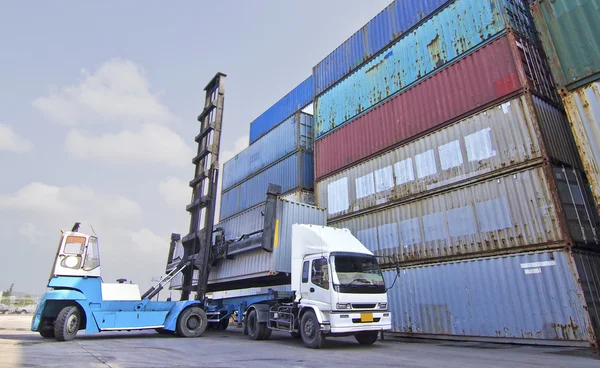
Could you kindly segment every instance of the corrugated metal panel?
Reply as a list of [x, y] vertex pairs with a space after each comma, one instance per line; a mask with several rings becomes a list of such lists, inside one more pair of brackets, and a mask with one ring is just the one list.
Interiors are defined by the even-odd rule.
[[267, 189], [269, 184], [276, 184], [282, 186], [282, 193], [286, 193], [298, 189], [313, 189], [314, 181], [313, 165], [314, 165], [312, 153], [302, 151], [298, 151], [268, 168], [260, 172], [254, 176], [222, 193], [221, 200], [221, 208], [220, 215], [221, 219], [225, 219], [231, 216], [255, 205], [265, 200]]
[[[521, 96], [479, 113], [390, 151], [375, 158], [352, 167], [316, 183], [317, 200], [320, 207], [327, 208], [329, 219], [368, 209], [378, 205], [426, 192], [463, 184], [467, 181], [537, 159], [542, 159], [542, 153], [535, 131], [533, 118], [530, 114], [530, 106], [526, 97]], [[343, 180], [347, 181], [347, 186], [341, 187]]]
[[[252, 233], [263, 229], [264, 225], [264, 219], [263, 214], [265, 211], [265, 202], [258, 205], [220, 222], [213, 227], [218, 228], [222, 228], [224, 231], [225, 239], [230, 240], [239, 239], [242, 235]], [[266, 198], [266, 191], [265, 196]]]
[[[279, 198], [277, 204], [276, 219], [279, 223], [278, 245], [274, 247], [273, 253], [260, 249], [236, 255], [232, 260], [226, 259], [222, 260], [215, 266], [211, 268], [209, 275], [209, 283], [214, 284], [235, 280], [252, 278], [270, 275], [280, 272], [291, 272], [291, 224], [298, 223], [321, 225], [326, 225], [325, 214], [323, 210], [313, 206], [289, 201]], [[249, 227], [253, 226], [255, 220], [249, 214], [243, 217], [249, 222]], [[259, 215], [261, 222], [263, 217]]]
[[600, 27], [600, 22], [598, 18], [600, 11], [600, 0], [541, 0], [532, 5], [534, 19], [554, 76], [559, 88], [573, 89], [600, 78]]
[[429, 197], [356, 216], [346, 220], [329, 221], [330, 225], [347, 228], [371, 250], [379, 255], [393, 257], [402, 261], [410, 261], [460, 256], [485, 252], [514, 252], [516, 248], [564, 241], [566, 236], [561, 233], [559, 215], [546, 177], [542, 168], [536, 168], [494, 179]]
[[250, 123], [250, 144], [252, 144], [262, 136], [284, 120], [311, 103], [313, 99], [313, 78], [312, 75], [304, 81], [257, 118]]
[[[393, 2], [318, 64], [313, 69], [316, 97], [380, 51], [394, 40], [412, 30], [424, 21], [433, 13], [439, 11], [441, 7], [454, 1], [442, 0], [399, 0]], [[494, 6], [507, 8], [505, 15], [512, 27], [531, 38], [533, 28], [529, 12], [521, 1], [504, 0], [502, 1], [494, 1]]]
[[[393, 331], [414, 335], [427, 335], [467, 336], [492, 339], [507, 338], [517, 341], [523, 339], [541, 342], [545, 340], [583, 342], [589, 342], [590, 322], [572, 256], [567, 252], [551, 251], [451, 262], [402, 269], [394, 287], [387, 292], [392, 315], [392, 325]], [[396, 271], [385, 271], [386, 285], [391, 285], [396, 275]]]
[[525, 86], [534, 88], [531, 80], [527, 79], [525, 69], [527, 62], [518, 55], [515, 39], [511, 33], [492, 42], [398, 95], [388, 100], [315, 142], [316, 164], [316, 178], [321, 179], [343, 168], [347, 167], [434, 128], [476, 111], [491, 103], [517, 92]]
[[538, 119], [540, 126], [540, 130], [542, 134], [545, 144], [549, 156], [569, 165], [576, 168], [581, 168], [580, 160], [577, 151], [571, 130], [569, 128], [569, 123], [566, 115], [560, 110], [537, 96], [533, 96], [533, 103]]
[[416, 82], [482, 44], [504, 30], [509, 24], [505, 19], [505, 11], [503, 2], [494, 0], [490, 1], [456, 0], [410, 33], [406, 35], [389, 48], [347, 77], [325, 93], [316, 98], [315, 105], [316, 134], [317, 138], [342, 125], [349, 120]]
[[313, 116], [302, 113], [297, 113], [285, 121], [256, 141], [230, 160], [225, 163], [223, 167], [223, 190], [226, 190], [251, 175], [261, 170], [287, 155], [300, 148], [306, 150], [312, 151], [313, 147]]
[[588, 332], [593, 333], [596, 342], [596, 346], [599, 346], [600, 334], [600, 255], [598, 254], [586, 252], [573, 252], [581, 286], [583, 290], [583, 294], [587, 305], [587, 309], [589, 313], [593, 331]]
[[591, 184], [591, 188], [596, 204], [596, 210], [600, 215], [600, 82], [595, 82], [589, 85], [584, 86], [571, 92], [564, 94], [563, 99], [566, 110], [570, 120], [572, 129], [587, 178]]
[[436, 10], [449, 0], [404, 0], [393, 2], [313, 68], [313, 72], [316, 96], [321, 93], [351, 71], [377, 53], [394, 39], [423, 20], [428, 15]]

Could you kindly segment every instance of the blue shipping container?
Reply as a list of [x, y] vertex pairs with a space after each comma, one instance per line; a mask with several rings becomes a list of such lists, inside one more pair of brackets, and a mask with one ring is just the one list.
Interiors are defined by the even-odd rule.
[[394, 44], [320, 96], [315, 99], [315, 129], [317, 138], [338, 127], [358, 115], [430, 74], [505, 31], [509, 26], [533, 37], [529, 31], [532, 23], [528, 9], [521, 2], [506, 0], [457, 0], [444, 8], [418, 27], [412, 33], [407, 33]]
[[289, 117], [297, 111], [301, 110], [312, 102], [313, 98], [313, 78], [312, 75], [304, 81], [263, 113], [250, 124], [250, 144], [252, 144], [274, 127]]
[[315, 95], [318, 95], [381, 50], [396, 38], [415, 25], [448, 1], [449, 0], [397, 0], [388, 6], [364, 26], [313, 68], [313, 74], [315, 86]]
[[313, 119], [312, 115], [298, 112], [270, 131], [230, 160], [225, 163], [223, 167], [223, 185], [222, 187], [224, 191], [251, 175], [274, 163], [285, 156], [299, 149], [303, 149], [309, 151], [313, 151]]
[[313, 189], [314, 183], [314, 164], [313, 155], [311, 152], [299, 151], [241, 183], [222, 193], [221, 204], [220, 219], [223, 220], [253, 206], [265, 200], [267, 189], [269, 184], [276, 184], [282, 186], [282, 194], [298, 189]]
[[[591, 325], [590, 317], [586, 310], [584, 295], [573, 256], [569, 252], [557, 251], [540, 252], [440, 263], [422, 266], [402, 268], [394, 286], [388, 293], [389, 308], [392, 313], [392, 331], [413, 335], [467, 336], [492, 339], [507, 338], [516, 342], [524, 340], [586, 342]], [[396, 278], [396, 270], [383, 272], [388, 288]]]

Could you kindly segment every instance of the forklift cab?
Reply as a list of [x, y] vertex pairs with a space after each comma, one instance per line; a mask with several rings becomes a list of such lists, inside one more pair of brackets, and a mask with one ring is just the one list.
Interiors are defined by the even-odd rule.
[[111, 300], [141, 300], [140, 290], [137, 284], [124, 284], [120, 278], [118, 283], [106, 283], [102, 281], [101, 274], [98, 238], [78, 231], [79, 226], [75, 225], [74, 231], [63, 231], [56, 256], [50, 280], [54, 279], [53, 285], [57, 282], [56, 278], [62, 276], [70, 277], [95, 278], [99, 278], [101, 282], [101, 299], [106, 301]]

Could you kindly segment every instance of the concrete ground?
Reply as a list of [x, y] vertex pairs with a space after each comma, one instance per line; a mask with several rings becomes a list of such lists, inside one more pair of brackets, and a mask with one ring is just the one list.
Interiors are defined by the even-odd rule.
[[394, 341], [387, 339], [372, 346], [360, 346], [352, 337], [327, 340], [325, 349], [320, 350], [306, 349], [301, 342], [284, 333], [273, 333], [270, 341], [251, 341], [241, 334], [241, 329], [231, 327], [225, 331], [207, 331], [202, 337], [189, 339], [162, 335], [149, 331], [141, 332], [102, 333], [94, 335], [79, 334], [72, 342], [58, 342], [52, 339], [44, 339], [29, 330], [31, 316], [0, 316], [0, 367], [199, 367], [361, 367], [523, 367], [600, 367], [600, 360], [594, 358], [586, 348], [540, 347], [483, 343], [475, 343], [411, 340]]

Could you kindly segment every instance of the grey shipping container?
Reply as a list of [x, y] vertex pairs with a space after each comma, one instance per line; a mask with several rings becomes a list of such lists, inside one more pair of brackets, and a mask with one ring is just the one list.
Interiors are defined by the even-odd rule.
[[[291, 272], [291, 231], [293, 223], [305, 224], [326, 225], [325, 211], [317, 207], [290, 201], [279, 198], [277, 203], [276, 212], [275, 234], [273, 248], [273, 253], [258, 249], [236, 255], [231, 259], [223, 259], [215, 266], [211, 268], [209, 275], [209, 284], [215, 284], [233, 281], [241, 279], [256, 278]], [[247, 214], [242, 214], [243, 220], [230, 219], [226, 222], [236, 222], [235, 226], [231, 226], [221, 223], [217, 226], [226, 226], [225, 239], [231, 239], [228, 235], [228, 228], [230, 234], [240, 234], [261, 223], [256, 223], [256, 217], [261, 217], [259, 211], [256, 207]], [[250, 222], [249, 226], [246, 221]]]
[[[499, 342], [597, 346], [598, 334], [598, 309], [600, 301], [600, 257], [596, 254], [554, 250], [457, 261], [402, 268], [393, 288], [388, 293], [393, 331], [408, 336], [478, 340]], [[396, 270], [383, 272], [388, 287], [395, 281]]]
[[[224, 290], [221, 286], [229, 283], [242, 281], [249, 287], [268, 285], [269, 278], [290, 282], [284, 275], [291, 273], [291, 225], [296, 223], [305, 224], [326, 225], [326, 217], [323, 209], [298, 202], [289, 201], [281, 197], [277, 197], [275, 215], [275, 234], [273, 238], [272, 252], [261, 249], [255, 249], [234, 255], [231, 259], [222, 259], [209, 270], [209, 289], [213, 291]], [[230, 240], [238, 239], [243, 235], [263, 230], [264, 222], [265, 202], [255, 206], [215, 225], [215, 229], [221, 227], [224, 231], [225, 239]], [[178, 289], [181, 285], [181, 276], [171, 282], [170, 289]]]
[[333, 175], [316, 183], [317, 206], [327, 208], [329, 220], [367, 210], [389, 203], [428, 193], [437, 192], [462, 185], [532, 164], [541, 163], [545, 156], [544, 146], [551, 156], [578, 167], [578, 157], [572, 141], [566, 117], [560, 110], [536, 96], [525, 94], [501, 103], [378, 156]]
[[[582, 189], [573, 176], [572, 169], [544, 166], [513, 173], [438, 194], [403, 202], [341, 220], [329, 221], [330, 226], [347, 228], [374, 253], [408, 263], [421, 263], [436, 260], [458, 259], [485, 254], [514, 253], [538, 247], [544, 248], [564, 246], [572, 240], [583, 245], [597, 246], [595, 228], [581, 195]], [[558, 187], [564, 204], [559, 201], [554, 194], [554, 175], [564, 184]]]

